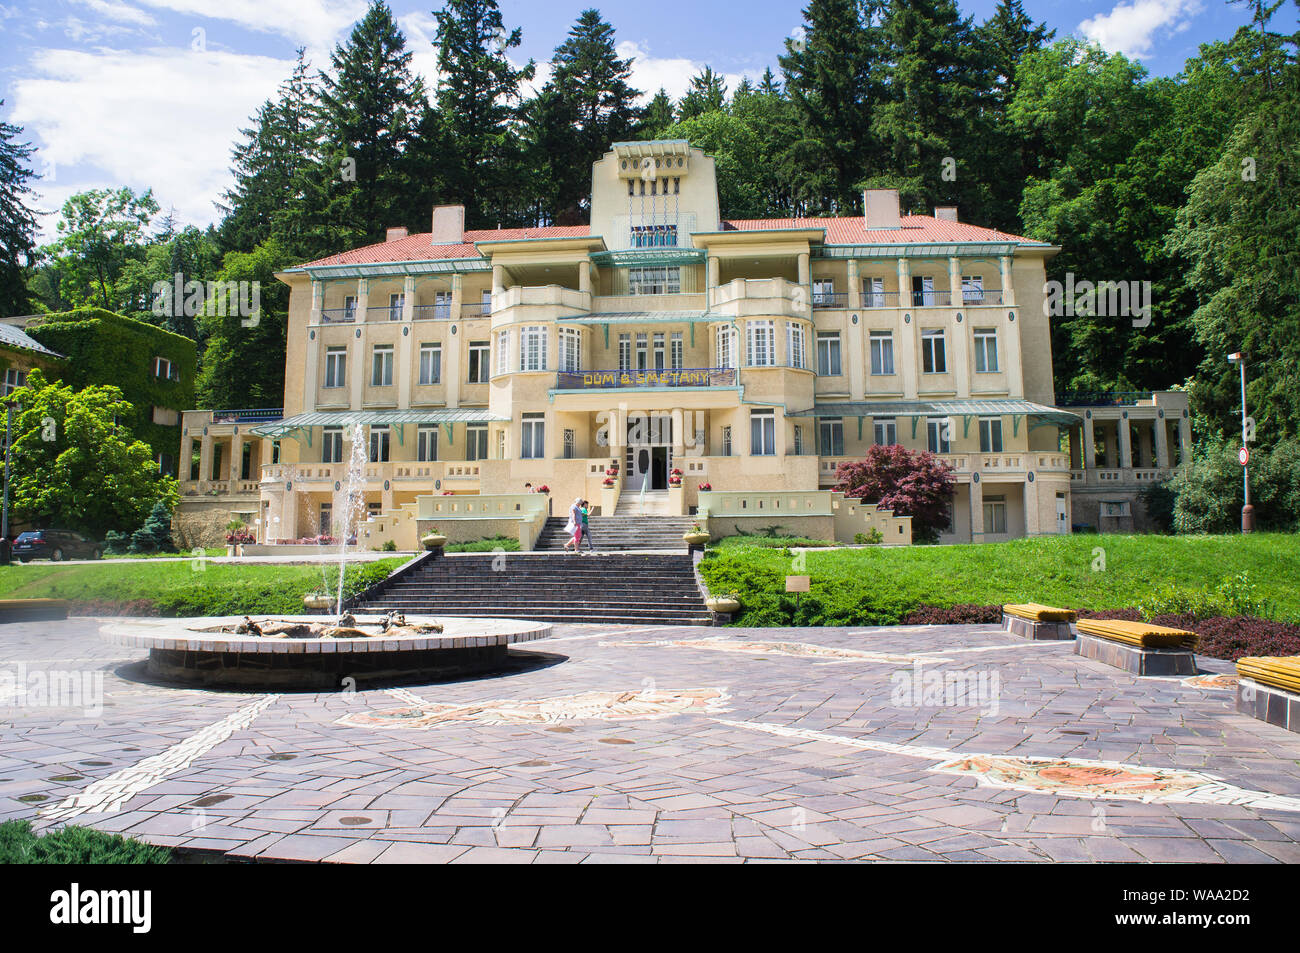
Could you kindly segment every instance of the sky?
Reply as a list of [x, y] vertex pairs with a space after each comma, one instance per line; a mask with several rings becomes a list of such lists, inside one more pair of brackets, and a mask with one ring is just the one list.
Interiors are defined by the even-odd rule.
[[[365, 11], [366, 0], [0, 0], [0, 119], [20, 126], [39, 151], [35, 160], [43, 242], [54, 238], [58, 210], [69, 196], [84, 189], [129, 186], [139, 192], [150, 187], [164, 212], [174, 207], [178, 221], [203, 227], [219, 218], [214, 203], [230, 184], [230, 151], [252, 114], [290, 73], [297, 47], [306, 47], [311, 64], [319, 69]], [[805, 0], [604, 0], [500, 0], [506, 27], [522, 27], [524, 44], [511, 55], [538, 63], [537, 83], [545, 82], [548, 60], [582, 10], [594, 5], [614, 27], [621, 56], [634, 58], [633, 84], [648, 97], [661, 87], [680, 97], [693, 75], [708, 63], [734, 87], [742, 76], [758, 77], [784, 51], [784, 40], [800, 27]], [[1225, 39], [1248, 20], [1245, 8], [1219, 0], [1022, 0], [1028, 14], [1063, 35], [1078, 34], [1138, 60], [1154, 75], [1174, 75], [1203, 42]], [[440, 0], [388, 0], [414, 54], [413, 66], [429, 80], [435, 77], [433, 10]], [[959, 0], [962, 12], [979, 23], [989, 18], [998, 0]]]

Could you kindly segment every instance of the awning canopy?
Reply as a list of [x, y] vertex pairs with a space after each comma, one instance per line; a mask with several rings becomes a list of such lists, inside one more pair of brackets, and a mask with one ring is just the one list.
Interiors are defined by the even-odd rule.
[[731, 316], [697, 311], [663, 311], [655, 312], [646, 311], [642, 312], [620, 312], [590, 313], [574, 316], [560, 317], [558, 324], [634, 324], [657, 323], [687, 323], [732, 320]]
[[1004, 415], [1034, 417], [1062, 426], [1072, 426], [1083, 422], [1078, 415], [1052, 407], [1018, 399], [955, 399], [951, 400], [891, 400], [839, 402], [819, 404], [806, 411], [786, 413], [793, 417], [910, 417], [999, 416]]
[[312, 412], [300, 414], [271, 423], [251, 428], [253, 435], [276, 438], [315, 427], [338, 427], [417, 424], [429, 424], [482, 423], [509, 420], [494, 415], [486, 408], [429, 408], [425, 409], [355, 410], [332, 412]]

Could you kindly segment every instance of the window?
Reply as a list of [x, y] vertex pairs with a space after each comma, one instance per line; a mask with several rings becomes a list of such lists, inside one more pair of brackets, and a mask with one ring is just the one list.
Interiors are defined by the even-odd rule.
[[718, 328], [716, 341], [717, 365], [722, 368], [736, 368], [738, 358], [736, 344], [736, 328], [726, 326]]
[[897, 441], [896, 423], [894, 419], [881, 419], [873, 421], [874, 433], [874, 440], [877, 445], [886, 446], [896, 445]]
[[466, 426], [466, 460], [471, 461], [487, 459], [487, 426], [483, 424], [472, 424]]
[[324, 427], [323, 431], [322, 444], [322, 455], [321, 459], [323, 463], [340, 463], [342, 459], [342, 450], [343, 436], [341, 427]]
[[922, 369], [924, 373], [946, 373], [946, 356], [944, 340], [944, 331], [940, 329], [922, 330]]
[[492, 309], [492, 293], [491, 289], [484, 289], [481, 294], [481, 311], [483, 316], [490, 316]]
[[982, 453], [999, 453], [1003, 450], [1002, 427], [1002, 421], [1000, 417], [993, 418], [980, 418], [979, 423], [980, 449]]
[[843, 420], [836, 418], [824, 418], [819, 423], [819, 454], [830, 456], [841, 456], [844, 452]]
[[963, 276], [961, 280], [962, 284], [962, 296], [965, 304], [979, 304], [983, 302], [984, 298], [983, 281], [982, 276]]
[[393, 382], [393, 372], [394, 350], [392, 345], [375, 345], [372, 354], [372, 386], [391, 386]]
[[386, 427], [371, 427], [370, 432], [369, 461], [375, 463], [388, 462], [390, 451], [390, 429]]
[[774, 329], [774, 322], [770, 320], [764, 321], [752, 321], [747, 321], [747, 364], [751, 366], [773, 366], [775, 362]]
[[629, 294], [636, 295], [661, 294], [676, 294], [680, 292], [680, 267], [638, 267], [628, 269], [628, 282]]
[[722, 427], [721, 438], [721, 456], [729, 456], [733, 455], [732, 429], [730, 425]]
[[639, 370], [648, 370], [648, 333], [640, 332], [636, 334], [636, 368]]
[[154, 376], [162, 379], [173, 380], [179, 380], [179, 374], [173, 363], [168, 359], [161, 357], [155, 357], [153, 370]]
[[836, 332], [818, 332], [817, 337], [817, 350], [818, 372], [819, 376], [838, 376], [842, 374], [840, 333]]
[[794, 368], [806, 369], [806, 334], [804, 326], [796, 322], [787, 322], [787, 344], [790, 366]]
[[578, 329], [570, 328], [560, 328], [559, 333], [559, 343], [560, 371], [575, 373], [581, 371], [581, 333]]
[[521, 459], [538, 459], [544, 457], [544, 414], [524, 414], [522, 424]]
[[576, 430], [569, 428], [563, 429], [563, 457], [566, 459], [572, 459], [576, 457]]
[[389, 321], [398, 321], [402, 319], [403, 315], [405, 294], [401, 293], [393, 293], [389, 295]]
[[320, 535], [326, 536], [330, 535], [332, 524], [332, 504], [327, 502], [320, 504], [319, 511], [319, 521], [318, 525]]
[[441, 380], [441, 346], [438, 342], [431, 344], [421, 344], [419, 354], [419, 384], [424, 385], [430, 385], [439, 384]]
[[653, 337], [653, 344], [654, 366], [655, 370], [663, 370], [665, 367], [666, 356], [665, 345], [665, 335], [661, 332], [656, 332]]
[[349, 295], [344, 297], [344, 316], [345, 320], [350, 322], [355, 320], [357, 304], [357, 297]]
[[882, 308], [886, 306], [886, 302], [883, 278], [868, 277], [863, 280], [863, 300], [862, 307], [867, 308]]
[[502, 329], [498, 335], [498, 347], [497, 374], [505, 374], [509, 372], [509, 345], [510, 333], [509, 329]]
[[950, 422], [948, 418], [928, 418], [927, 423], [927, 447], [930, 452], [945, 454], [950, 453]]
[[452, 292], [448, 291], [437, 291], [434, 295], [433, 317], [436, 319], [445, 320], [450, 319], [451, 315], [452, 297]]
[[983, 505], [984, 533], [989, 534], [1005, 534], [1007, 530], [1007, 508], [1004, 496], [990, 496], [984, 498]]
[[913, 288], [913, 302], [915, 306], [922, 306], [929, 307], [934, 306], [937, 302], [934, 286], [934, 278], [927, 276], [914, 276], [912, 280]]
[[793, 427], [793, 451], [795, 455], [803, 455], [803, 428], [800, 424]]
[[997, 373], [999, 369], [997, 347], [997, 334], [995, 329], [987, 328], [976, 328], [974, 332], [975, 358], [975, 373]]
[[812, 296], [812, 303], [814, 307], [825, 308], [833, 307], [835, 303], [835, 291], [833, 279], [815, 279], [813, 283]]
[[[201, 479], [201, 449], [202, 445], [200, 440], [192, 440], [191, 445], [190, 468], [189, 479], [192, 481], [197, 481]], [[274, 459], [273, 462], [279, 462]]]
[[871, 375], [891, 375], [895, 373], [892, 331], [870, 331]]
[[345, 386], [346, 380], [347, 347], [329, 347], [326, 352], [326, 359], [325, 388], [340, 388]]
[[480, 383], [487, 382], [490, 376], [490, 365], [489, 361], [490, 345], [489, 341], [470, 341], [468, 348], [468, 383]]
[[684, 351], [683, 332], [672, 332], [670, 339], [670, 352], [671, 368], [675, 370], [683, 369]]
[[243, 442], [241, 449], [240, 474], [240, 480], [247, 481], [251, 479], [252, 461], [252, 443]]
[[438, 460], [438, 427], [434, 425], [420, 425], [417, 431], [417, 461], [422, 462], [432, 462]]
[[279, 464], [281, 461], [281, 441], [277, 439], [272, 441], [271, 448], [271, 464]]
[[631, 338], [630, 333], [623, 333], [619, 335], [618, 344], [618, 362], [619, 370], [626, 371], [632, 369], [632, 361]]
[[7, 396], [15, 390], [25, 385], [27, 374], [25, 370], [10, 368], [5, 371], [3, 390], [3, 395]]
[[751, 412], [751, 455], [775, 455], [775, 422], [774, 411], [768, 410], [756, 410]]
[[520, 371], [538, 371], [545, 370], [547, 366], [547, 329], [543, 326], [526, 326], [521, 329], [520, 348]]
[[[161, 451], [156, 457], [161, 475], [175, 476], [174, 468], [175, 461], [172, 455]], [[246, 480], [250, 478], [245, 474], [242, 479]]]
[[636, 248], [659, 247], [674, 247], [678, 245], [677, 234], [677, 225], [671, 225], [633, 226], [631, 230], [632, 247]]

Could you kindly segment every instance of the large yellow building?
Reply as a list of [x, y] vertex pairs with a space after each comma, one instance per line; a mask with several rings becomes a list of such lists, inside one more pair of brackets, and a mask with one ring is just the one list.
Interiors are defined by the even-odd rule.
[[780, 524], [790, 530], [817, 528], [846, 502], [829, 493], [836, 467], [879, 442], [931, 450], [952, 463], [959, 484], [946, 541], [978, 541], [1071, 530], [1073, 487], [1103, 529], [1133, 526], [1133, 490], [1187, 456], [1186, 402], [1178, 393], [1097, 399], [1094, 407], [1057, 407], [1045, 293], [1045, 263], [1058, 248], [960, 221], [955, 208], [936, 208], [933, 216], [901, 215], [896, 191], [867, 191], [864, 217], [723, 221], [719, 213], [714, 160], [685, 141], [621, 142], [593, 166], [590, 226], [471, 231], [459, 206], [434, 208], [429, 234], [390, 228], [385, 242], [302, 265], [278, 276], [291, 287], [283, 411], [204, 411], [186, 415], [182, 459], [194, 459], [181, 510], [244, 513], [268, 542], [330, 533], [357, 426], [365, 443], [366, 541], [413, 540], [417, 525], [434, 525], [461, 538], [516, 532], [529, 547], [548, 500], [526, 486], [548, 486], [557, 515], [577, 496], [611, 511], [698, 514], [721, 526]]

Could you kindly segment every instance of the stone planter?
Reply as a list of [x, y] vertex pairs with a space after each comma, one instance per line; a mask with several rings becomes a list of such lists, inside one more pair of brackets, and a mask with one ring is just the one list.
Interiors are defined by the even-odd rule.
[[738, 611], [740, 607], [739, 601], [735, 599], [727, 597], [712, 597], [706, 600], [706, 605], [709, 610], [719, 614], [732, 614]]
[[242, 544], [227, 544], [227, 557], [237, 557], [243, 555], [243, 549]]
[[684, 541], [690, 546], [702, 546], [710, 540], [710, 533], [703, 531], [698, 532], [689, 532], [683, 535]]
[[312, 594], [303, 595], [303, 600], [304, 608], [311, 611], [327, 611], [335, 604], [333, 599], [330, 595]]
[[445, 535], [430, 533], [421, 538], [420, 542], [425, 550], [429, 551], [440, 550], [444, 548], [448, 540]]

